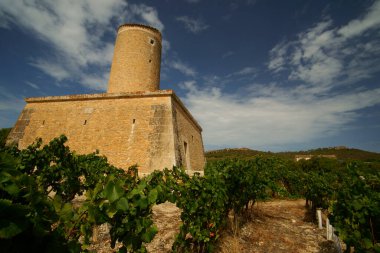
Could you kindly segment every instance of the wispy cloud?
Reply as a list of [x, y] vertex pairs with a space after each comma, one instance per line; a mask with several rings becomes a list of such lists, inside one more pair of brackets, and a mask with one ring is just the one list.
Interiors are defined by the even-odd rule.
[[[32, 36], [36, 37], [47, 43], [49, 50], [46, 57], [33, 59], [30, 64], [58, 81], [71, 80], [77, 80], [84, 86], [94, 89], [105, 90], [105, 83], [94, 85], [95, 80], [105, 82], [104, 77], [109, 70], [113, 52], [113, 41], [104, 41], [104, 36], [115, 32], [113, 21], [120, 23], [124, 21], [144, 23], [156, 27], [162, 31], [164, 27], [155, 8], [142, 4], [128, 4], [123, 0], [111, 0], [107, 1], [99, 0], [67, 1], [39, 0], [22, 1], [2, 0], [0, 4], [0, 18], [2, 27], [11, 27], [10, 24], [19, 27]], [[166, 49], [170, 43], [165, 43]], [[119, 18], [126, 17], [127, 21]], [[95, 77], [92, 73], [98, 73]]]
[[39, 58], [34, 61], [35, 62], [29, 63], [33, 66], [41, 70], [49, 75], [58, 81], [61, 81], [70, 77], [70, 70], [69, 70], [63, 65], [62, 65], [55, 63]]
[[222, 58], [226, 58], [231, 56], [235, 54], [235, 52], [231, 51], [229, 51], [225, 53], [222, 55]]
[[211, 87], [218, 86], [216, 87], [222, 88], [229, 85], [230, 86], [232, 85], [238, 87], [242, 86], [246, 86], [252, 83], [254, 83], [259, 71], [256, 67], [250, 66], [246, 66], [237, 70], [227, 73], [223, 75], [205, 75], [201, 76], [202, 80], [202, 85], [209, 87]]
[[256, 73], [259, 71], [254, 67], [244, 67], [244, 68], [233, 73], [231, 74], [237, 76], [247, 75], [251, 75]]
[[188, 16], [179, 16], [181, 17], [177, 17], [176, 20], [183, 23], [188, 31], [193, 32], [191, 33], [197, 34], [209, 28], [209, 26], [203, 22], [203, 20], [199, 18], [197, 19], [192, 18]]
[[197, 73], [192, 67], [178, 59], [171, 61], [168, 63], [169, 67], [170, 67], [186, 75], [187, 76], [195, 77]]
[[20, 94], [15, 95], [5, 88], [6, 85], [5, 85], [1, 83], [0, 86], [0, 128], [7, 128], [13, 126], [14, 123], [17, 118], [17, 114], [22, 110], [25, 105], [25, 103], [20, 95]]
[[371, 7], [366, 15], [362, 18], [357, 19], [353, 20], [346, 25], [339, 29], [338, 32], [341, 35], [346, 39], [348, 39], [352, 37], [360, 35], [364, 32], [371, 29], [379, 28], [380, 26], [380, 3], [379, 1], [375, 1], [375, 3]]
[[13, 112], [17, 112], [21, 111], [25, 103], [22, 98], [18, 97], [11, 93], [6, 89], [5, 88], [0, 86], [0, 111], [3, 111], [7, 112], [11, 111]]
[[245, 146], [271, 150], [291, 144], [303, 143], [321, 136], [329, 137], [343, 130], [346, 124], [356, 119], [358, 115], [354, 111], [378, 104], [380, 95], [380, 88], [373, 90], [368, 90], [360, 92], [354, 92], [323, 98], [298, 96], [287, 89], [283, 89], [278, 86], [264, 85], [253, 85], [245, 93], [245, 97], [237, 93], [225, 93], [218, 87], [201, 88], [195, 81], [188, 81], [181, 84], [181, 87], [187, 91], [184, 101], [192, 113], [202, 125], [204, 132], [204, 141], [207, 145], [215, 147], [225, 147], [226, 143], [232, 147], [241, 147]]
[[135, 21], [135, 22], [140, 20], [141, 23], [145, 23], [150, 25], [156, 28], [161, 31], [163, 31], [164, 27], [163, 23], [159, 19], [157, 10], [155, 8], [148, 6], [144, 4], [140, 4], [136, 5], [137, 4], [131, 4], [129, 9], [125, 10], [127, 11], [126, 16], [127, 16], [129, 21]]
[[40, 88], [38, 85], [32, 82], [28, 81], [24, 82], [29, 86], [33, 88], [34, 89], [39, 90]]
[[[275, 73], [282, 73], [287, 74], [288, 79], [303, 82], [305, 87], [309, 88], [309, 92], [326, 92], [342, 84], [353, 83], [370, 77], [376, 72], [380, 70], [380, 37], [378, 31], [380, 27], [380, 1], [376, 1], [368, 10], [363, 17], [353, 20], [346, 25], [341, 27], [334, 27], [331, 19], [327, 18], [318, 23], [313, 27], [304, 32], [298, 34], [297, 39], [292, 41], [283, 41], [275, 46], [270, 53], [270, 60], [268, 64], [268, 68]], [[372, 31], [371, 38], [365, 36]], [[361, 41], [361, 37], [366, 38]]]
[[[326, 18], [298, 35], [294, 40], [279, 42], [270, 52], [267, 67], [273, 75], [285, 75], [284, 81], [273, 81], [281, 78], [270, 79], [265, 83], [257, 83], [255, 76], [260, 74], [259, 70], [252, 66], [247, 66], [223, 76], [208, 76], [201, 85], [195, 80], [184, 82], [180, 86], [185, 90], [184, 101], [190, 110], [202, 125], [204, 132], [204, 141], [206, 146], [225, 147], [226, 143], [233, 147], [247, 146], [262, 149], [277, 150], [290, 145], [304, 143], [326, 137], [335, 136], [360, 117], [360, 110], [380, 104], [380, 89], [378, 83], [368, 83], [372, 75], [380, 71], [380, 43], [379, 24], [380, 16], [378, 12], [380, 1], [376, 1], [361, 18], [355, 19], [341, 27], [334, 27], [332, 19]], [[245, 88], [231, 89], [238, 81]], [[362, 82], [366, 79], [365, 87]]]

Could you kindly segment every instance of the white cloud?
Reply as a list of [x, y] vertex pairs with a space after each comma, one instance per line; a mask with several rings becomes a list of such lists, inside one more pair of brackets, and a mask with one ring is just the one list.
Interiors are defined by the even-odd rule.
[[353, 37], [353, 36], [357, 36], [370, 29], [376, 28], [380, 27], [380, 1], [375, 1], [375, 2], [371, 8], [370, 8], [368, 13], [362, 18], [354, 20], [350, 22], [345, 26], [339, 29], [338, 32], [340, 34], [347, 39]]
[[9, 27], [10, 29], [9, 24], [5, 16], [0, 15], [0, 28], [9, 29]]
[[[363, 17], [353, 20], [346, 25], [341, 27], [334, 27], [331, 19], [325, 19], [318, 23], [313, 27], [304, 32], [299, 33], [296, 40], [290, 41], [283, 41], [275, 46], [270, 52], [270, 60], [267, 67], [276, 74], [282, 72], [288, 75], [288, 79], [303, 82], [310, 90], [310, 92], [326, 92], [342, 84], [353, 83], [360, 80], [371, 77], [374, 73], [380, 70], [380, 40], [378, 31], [380, 27], [380, 1], [377, 1], [371, 6]], [[371, 40], [369, 37], [363, 40], [357, 39], [366, 35], [372, 31], [373, 36]]]
[[196, 19], [186, 16], [179, 16], [181, 17], [177, 17], [176, 20], [183, 23], [188, 31], [193, 32], [191, 33], [197, 34], [207, 29], [209, 26], [204, 23], [200, 18]]
[[162, 32], [164, 28], [163, 24], [158, 17], [158, 13], [156, 9], [152, 7], [143, 4], [135, 5], [137, 4], [132, 4], [130, 8], [131, 12], [135, 19], [139, 19], [143, 21], [143, 22], [156, 28]]
[[[366, 88], [357, 82], [378, 73], [380, 69], [380, 40], [376, 13], [378, 8], [376, 2], [362, 18], [349, 22], [345, 27], [334, 27], [331, 19], [325, 19], [303, 32], [299, 33], [296, 39], [291, 41], [284, 40], [279, 43], [270, 51], [268, 67], [275, 75], [285, 74], [289, 81], [285, 88], [284, 83], [271, 82], [260, 84], [255, 83], [255, 76], [258, 72], [254, 67], [248, 66], [222, 77], [214, 76], [205, 78], [206, 88], [200, 88], [195, 81], [184, 82], [181, 86], [187, 92], [183, 100], [189, 109], [202, 126], [205, 145], [211, 147], [248, 147], [273, 150], [295, 144], [305, 143], [325, 137], [333, 136], [344, 130], [360, 116], [358, 110], [380, 105], [380, 89], [378, 83], [367, 83]], [[245, 88], [232, 91], [224, 92], [222, 87], [231, 87], [230, 83], [235, 83], [242, 79], [246, 84]], [[248, 80], [243, 78], [250, 76], [254, 78]]]
[[244, 67], [244, 68], [232, 74], [235, 75], [239, 75], [237, 76], [241, 75], [239, 76], [244, 75], [249, 75], [257, 73], [257, 69], [254, 67]]
[[39, 90], [40, 88], [38, 85], [32, 82], [28, 81], [24, 82], [29, 86], [33, 88], [34, 89]]
[[164, 56], [169, 50], [171, 46], [169, 41], [164, 39], [162, 39], [162, 52]]
[[36, 61], [31, 63], [31, 65], [37, 68], [56, 79], [56, 80], [61, 81], [70, 77], [70, 73], [69, 72], [65, 67], [65, 66], [60, 65], [50, 62], [46, 61], [42, 59], [36, 59]]
[[284, 42], [282, 42], [278, 44], [270, 51], [270, 61], [268, 64], [268, 68], [273, 71], [276, 72], [278, 72], [284, 69], [283, 65], [285, 64], [286, 60], [287, 52], [289, 45]]
[[189, 66], [185, 63], [177, 59], [178, 60], [174, 60], [168, 63], [169, 67], [170, 67], [177, 70], [182, 73], [188, 76], [195, 77], [197, 73], [196, 72], [193, 68]]
[[[105, 89], [106, 83], [94, 84], [95, 80], [105, 82], [103, 77], [109, 70], [113, 52], [113, 41], [105, 41], [104, 36], [111, 32], [115, 33], [116, 28], [113, 23], [116, 19], [120, 22], [126, 21], [119, 17], [127, 17], [127, 22], [139, 22], [153, 26], [162, 31], [164, 26], [158, 17], [157, 11], [152, 7], [141, 4], [128, 4], [123, 0], [85, 0], [81, 1], [27, 0], [16, 1], [10, 0], [1, 0], [0, 5], [0, 20], [3, 27], [12, 24], [20, 28], [26, 33], [38, 38], [46, 43], [48, 48], [46, 56], [33, 60], [29, 63], [59, 81], [72, 80], [79, 80], [82, 85], [94, 89]], [[98, 73], [98, 77], [85, 74], [90, 72]], [[165, 43], [167, 49], [169, 43]]]
[[107, 88], [107, 81], [108, 83], [109, 74], [107, 73], [102, 74], [104, 75], [98, 76], [100, 75], [88, 74], [84, 74], [82, 75], [80, 80], [82, 84], [86, 85], [86, 86], [95, 90], [106, 90]]
[[277, 147], [291, 144], [302, 143], [324, 136], [331, 136], [342, 130], [346, 124], [356, 119], [357, 115], [354, 111], [367, 107], [379, 104], [380, 89], [362, 91], [355, 93], [349, 93], [326, 98], [321, 98], [316, 96], [306, 97], [295, 94], [290, 90], [273, 85], [266, 86], [258, 85], [246, 91], [245, 96], [235, 93], [225, 93], [219, 88], [214, 87], [204, 88], [199, 88], [194, 80], [181, 83], [181, 87], [188, 92], [183, 100], [196, 119], [200, 122], [204, 130], [203, 135], [205, 146], [224, 147], [228, 144], [232, 147], [248, 147], [266, 149], [273, 149]]

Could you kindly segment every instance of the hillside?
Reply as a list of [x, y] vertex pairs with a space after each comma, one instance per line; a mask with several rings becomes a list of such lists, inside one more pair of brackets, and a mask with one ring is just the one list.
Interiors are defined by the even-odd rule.
[[296, 155], [335, 155], [338, 160], [358, 160], [366, 162], [379, 161], [380, 163], [380, 153], [371, 152], [362, 150], [349, 148], [342, 146], [338, 147], [326, 148], [322, 148], [311, 150], [306, 151], [288, 152], [266, 152], [248, 149], [248, 148], [223, 149], [219, 150], [208, 151], [205, 153], [207, 161], [213, 161], [228, 158], [249, 159], [259, 155], [264, 156], [273, 156], [285, 159], [289, 159], [293, 160]]

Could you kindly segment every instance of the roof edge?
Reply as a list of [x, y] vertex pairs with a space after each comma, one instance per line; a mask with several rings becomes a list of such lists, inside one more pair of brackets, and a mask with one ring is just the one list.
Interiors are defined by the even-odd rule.
[[63, 101], [87, 100], [108, 99], [131, 98], [149, 97], [162, 96], [169, 96], [173, 94], [173, 90], [160, 90], [156, 91], [149, 92], [151, 91], [131, 92], [109, 93], [86, 94], [69, 95], [61, 96], [52, 96], [38, 97], [34, 97], [24, 98], [25, 102], [30, 103], [56, 102]]
[[162, 36], [161, 32], [157, 29], [153, 27], [146, 25], [139, 24], [133, 23], [125, 23], [127, 24], [123, 24], [118, 27], [117, 30], [118, 32], [121, 28], [125, 27], [129, 27], [134, 28], [134, 27], [143, 29], [151, 31], [158, 34], [161, 38]]

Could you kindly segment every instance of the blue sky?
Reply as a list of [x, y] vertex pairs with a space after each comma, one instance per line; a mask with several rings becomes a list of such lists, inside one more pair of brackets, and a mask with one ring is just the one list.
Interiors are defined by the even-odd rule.
[[23, 99], [27, 97], [105, 92], [107, 85], [117, 26], [130, 22], [152, 25], [163, 33], [163, 50], [161, 70], [161, 89], [174, 89], [203, 128], [203, 138], [206, 150], [230, 147], [245, 147], [269, 151], [301, 150], [342, 145], [373, 151], [380, 152], [380, 1], [355, 1], [347, 0], [325, 1], [295, 0], [291, 1], [251, 0], [232, 1], [180, 0], [152, 1], [98, 0], [16, 0], [1, 0], [0, 8], [0, 127], [12, 127], [25, 104]]

